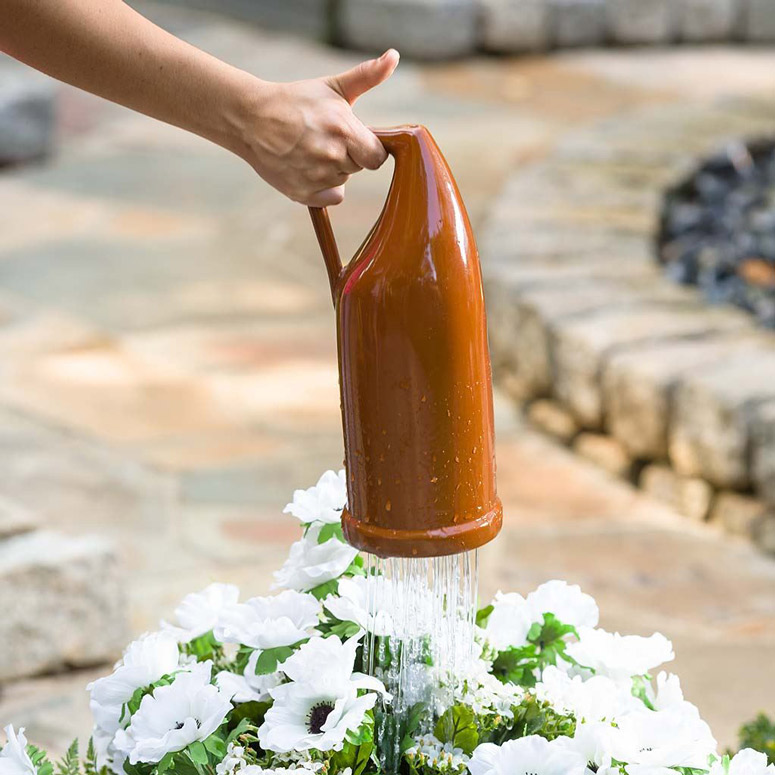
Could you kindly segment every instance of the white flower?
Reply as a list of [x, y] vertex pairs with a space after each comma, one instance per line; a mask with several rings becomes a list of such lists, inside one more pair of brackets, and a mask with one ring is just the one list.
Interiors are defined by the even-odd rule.
[[517, 593], [511, 593], [505, 594], [499, 591], [492, 602], [493, 609], [486, 624], [485, 633], [488, 640], [496, 650], [502, 651], [512, 647], [523, 647], [527, 642], [527, 635], [532, 624], [532, 619], [526, 600]]
[[322, 525], [314, 525], [307, 530], [303, 538], [293, 544], [288, 557], [281, 569], [274, 573], [275, 583], [272, 587], [306, 591], [338, 577], [347, 569], [358, 553], [356, 549], [334, 537], [320, 544], [318, 538]]
[[473, 662], [470, 672], [460, 683], [455, 694], [456, 700], [470, 707], [477, 716], [500, 715], [510, 719], [513, 715], [512, 707], [520, 703], [524, 697], [525, 692], [523, 688], [514, 684], [501, 682], [489, 672], [490, 664], [480, 659]]
[[175, 614], [179, 627], [162, 622], [163, 628], [174, 633], [180, 642], [184, 643], [194, 639], [212, 630], [218, 625], [220, 615], [224, 608], [237, 603], [239, 596], [239, 590], [236, 586], [228, 584], [213, 583], [200, 592], [187, 595], [175, 609]]
[[322, 475], [315, 486], [304, 490], [294, 490], [293, 501], [286, 506], [283, 513], [289, 513], [296, 517], [304, 524], [319, 522], [329, 524], [335, 524], [340, 522], [343, 509], [346, 504], [347, 495], [345, 471], [341, 469], [338, 474], [330, 470]]
[[562, 623], [578, 627], [582, 626], [595, 627], [599, 619], [599, 611], [597, 605], [592, 597], [582, 592], [576, 584], [572, 586], [563, 581], [553, 580], [543, 584], [529, 594], [526, 599], [517, 593], [497, 593], [492, 603], [493, 607], [485, 629], [486, 635], [492, 646], [499, 651], [512, 647], [518, 648], [526, 645], [528, 632], [533, 623], [543, 623], [544, 614], [551, 613]]
[[318, 618], [322, 608], [320, 602], [311, 595], [298, 592], [294, 590], [286, 590], [275, 596], [252, 598], [245, 603], [228, 606], [222, 612], [219, 623], [215, 630], [215, 637], [220, 641], [226, 643], [237, 643], [261, 650], [293, 645], [308, 637], [312, 628], [318, 623]]
[[342, 621], [349, 621], [353, 622], [362, 628], [378, 635], [387, 635], [393, 630], [393, 622], [390, 612], [382, 607], [373, 614], [369, 614], [370, 594], [373, 598], [372, 605], [379, 606], [379, 591], [381, 585], [390, 584], [390, 581], [376, 576], [357, 576], [340, 578], [338, 585], [338, 592], [327, 597], [323, 602], [324, 607], [336, 618]]
[[[381, 682], [374, 678], [352, 672], [359, 639], [353, 638], [343, 643], [335, 636], [324, 638], [313, 638], [283, 663], [282, 670], [292, 682], [281, 685], [268, 691], [275, 702], [268, 711], [258, 733], [261, 747], [267, 750], [282, 752], [316, 749], [325, 751], [341, 749], [348, 731], [357, 729], [363, 724], [366, 714], [375, 704], [377, 697], [374, 691], [385, 692]], [[359, 690], [372, 690], [365, 694], [359, 695]]]
[[642, 703], [633, 695], [629, 686], [623, 683], [618, 683], [605, 676], [594, 676], [586, 680], [579, 676], [572, 677], [556, 666], [548, 666], [543, 672], [541, 680], [535, 690], [538, 697], [549, 702], [559, 712], [574, 715], [578, 721], [587, 721], [592, 722], [606, 720], [611, 721], [626, 713], [643, 708]]
[[153, 693], [145, 696], [126, 730], [120, 730], [116, 733], [115, 744], [128, 758], [131, 764], [142, 762], [154, 763], [159, 761], [169, 752], [180, 751], [192, 742], [205, 740], [222, 724], [232, 707], [229, 701], [218, 688], [210, 683], [212, 667], [212, 662], [203, 662], [192, 666], [190, 671], [178, 674], [172, 684], [156, 688]]
[[413, 770], [418, 771], [425, 767], [441, 772], [461, 772], [465, 771], [469, 758], [462, 749], [454, 747], [451, 743], [441, 743], [434, 735], [425, 735], [417, 737], [413, 746], [406, 750], [405, 755], [412, 762]]
[[476, 748], [468, 765], [471, 775], [584, 775], [587, 763], [580, 754], [565, 749], [555, 741], [550, 742], [543, 738], [535, 735], [508, 741], [501, 746], [490, 743], [483, 744]]
[[699, 717], [699, 710], [691, 703], [685, 700], [678, 676], [661, 671], [658, 675], [656, 681], [656, 691], [649, 683], [646, 688], [646, 694], [654, 709], [661, 710], [677, 709], [682, 712]]
[[111, 675], [96, 680], [87, 686], [87, 690], [91, 692], [90, 707], [97, 727], [105, 733], [111, 735], [128, 722], [128, 718], [122, 718], [127, 703], [137, 689], [148, 686], [178, 669], [180, 664], [180, 657], [177, 639], [173, 634], [163, 631], [145, 635], [129, 645], [114, 671]]
[[613, 742], [616, 731], [610, 722], [593, 722], [589, 723], [577, 723], [573, 738], [563, 737], [557, 738], [556, 745], [581, 756], [586, 763], [593, 765], [598, 770], [609, 767], [612, 762], [612, 752]]
[[596, 675], [605, 675], [616, 681], [628, 682], [634, 676], [644, 675], [661, 664], [674, 659], [672, 645], [668, 639], [658, 633], [649, 637], [633, 636], [623, 636], [600, 629], [579, 628], [579, 640], [568, 645], [566, 653], [578, 662], [581, 666], [592, 669]]
[[[284, 767], [264, 768], [257, 765], [250, 765], [234, 772], [240, 775], [315, 775], [323, 766], [323, 762], [304, 761], [304, 762], [291, 763], [288, 767]], [[341, 771], [341, 775], [351, 775], [351, 769], [347, 768]]]
[[244, 772], [247, 768], [244, 753], [244, 747], [236, 745], [233, 741], [227, 745], [226, 754], [221, 762], [216, 765], [216, 775], [231, 775], [235, 772]]
[[769, 764], [766, 754], [749, 748], [741, 750], [726, 763], [724, 759], [716, 760], [711, 767], [709, 775], [775, 775], [775, 764]]
[[590, 595], [583, 593], [578, 585], [570, 585], [560, 580], [552, 580], [543, 584], [528, 595], [526, 601], [532, 621], [537, 622], [542, 622], [544, 613], [552, 613], [561, 623], [577, 627], [597, 627], [599, 620], [599, 610], [595, 601]]
[[716, 742], [707, 724], [698, 717], [673, 709], [658, 712], [645, 709], [620, 717], [617, 722], [618, 728], [612, 744], [613, 757], [619, 761], [627, 763], [627, 772], [631, 775], [637, 775], [639, 766], [660, 768], [683, 767], [707, 769], [709, 758], [716, 751]]
[[284, 680], [281, 672], [260, 675], [256, 675], [256, 663], [260, 652], [254, 651], [250, 656], [246, 667], [242, 675], [226, 671], [219, 672], [216, 677], [216, 683], [226, 697], [236, 704], [253, 701], [263, 702], [270, 699], [269, 690], [280, 684]]
[[12, 725], [10, 725], [4, 728], [7, 740], [6, 744], [0, 752], [0, 775], [37, 775], [37, 770], [26, 750], [27, 742], [24, 732], [24, 728], [20, 728], [16, 734]]

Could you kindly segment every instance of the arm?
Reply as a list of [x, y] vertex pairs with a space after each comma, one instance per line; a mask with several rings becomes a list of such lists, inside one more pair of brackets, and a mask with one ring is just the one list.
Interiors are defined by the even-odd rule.
[[159, 28], [120, 0], [0, 0], [0, 49], [23, 62], [58, 79], [135, 110], [197, 134], [229, 150], [246, 160], [266, 181], [291, 198], [308, 205], [321, 206], [341, 203], [348, 175], [364, 168], [377, 169], [387, 156], [375, 136], [353, 114], [351, 106], [360, 95], [389, 78], [399, 59], [394, 50], [338, 76], [284, 84], [267, 82], [216, 59]]

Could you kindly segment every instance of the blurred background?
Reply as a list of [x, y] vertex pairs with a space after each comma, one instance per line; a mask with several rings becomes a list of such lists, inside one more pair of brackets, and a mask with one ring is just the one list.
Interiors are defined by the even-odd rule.
[[[477, 234], [485, 277], [496, 388], [499, 488], [506, 512], [503, 534], [481, 552], [480, 596], [486, 601], [497, 589], [527, 591], [549, 578], [565, 578], [598, 598], [606, 629], [645, 634], [660, 630], [674, 641], [686, 696], [698, 705], [723, 745], [734, 745], [738, 726], [760, 710], [775, 711], [775, 246], [775, 48], [775, 4], [770, 0], [183, 0], [133, 5], [182, 38], [265, 79], [290, 80], [341, 72], [368, 52], [395, 45], [405, 56], [394, 78], [359, 102], [357, 112], [370, 126], [425, 123], [449, 159]], [[280, 197], [239, 160], [204, 141], [64, 86], [2, 58], [0, 75], [0, 722], [27, 726], [30, 740], [56, 753], [90, 730], [85, 683], [106, 670], [128, 639], [158, 625], [183, 595], [216, 580], [239, 584], [247, 595], [264, 594], [300, 528], [280, 512], [294, 491], [343, 463], [333, 316], [323, 263], [305, 209]], [[391, 164], [355, 177], [333, 219], [343, 256], [351, 256], [378, 214], [390, 181]]]

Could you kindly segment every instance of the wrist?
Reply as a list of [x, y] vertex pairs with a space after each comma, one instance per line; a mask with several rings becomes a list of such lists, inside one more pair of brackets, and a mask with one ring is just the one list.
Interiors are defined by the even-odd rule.
[[224, 92], [225, 99], [219, 112], [222, 138], [218, 143], [247, 161], [251, 155], [256, 133], [260, 126], [261, 105], [268, 99], [268, 95], [275, 85], [270, 82], [264, 81], [244, 71], [235, 70], [230, 80], [230, 85]]

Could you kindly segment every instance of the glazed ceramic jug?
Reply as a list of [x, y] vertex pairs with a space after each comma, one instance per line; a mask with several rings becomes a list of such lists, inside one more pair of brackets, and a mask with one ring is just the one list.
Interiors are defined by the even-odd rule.
[[491, 374], [481, 274], [477, 250], [463, 202], [447, 163], [427, 129], [421, 126], [408, 126], [375, 132], [395, 162], [393, 179], [382, 213], [353, 259], [343, 269], [326, 209], [311, 208], [313, 222], [325, 261], [336, 308], [340, 381], [348, 496], [342, 524], [346, 538], [355, 547], [383, 557], [434, 557], [474, 549], [495, 537], [502, 524], [502, 508], [496, 492]]

